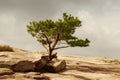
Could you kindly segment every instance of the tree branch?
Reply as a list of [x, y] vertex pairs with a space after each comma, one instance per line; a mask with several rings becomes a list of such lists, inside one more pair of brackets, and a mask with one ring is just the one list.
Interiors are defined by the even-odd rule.
[[59, 39], [59, 34], [57, 34], [57, 35], [54, 42], [53, 43], [52, 47], [51, 48], [53, 51]]
[[45, 37], [48, 43], [49, 47], [50, 50], [51, 48], [51, 44], [46, 34], [44, 33], [42, 33]]
[[69, 46], [63, 46], [55, 48], [54, 49], [54, 50], [64, 48], [71, 47]]

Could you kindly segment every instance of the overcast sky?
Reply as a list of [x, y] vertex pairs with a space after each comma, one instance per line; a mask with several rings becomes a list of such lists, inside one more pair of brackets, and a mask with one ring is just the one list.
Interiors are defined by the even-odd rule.
[[87, 38], [91, 41], [90, 47], [84, 48], [71, 48], [58, 50], [59, 53], [83, 55], [88, 56], [100, 56], [109, 57], [113, 58], [120, 59], [120, 0], [0, 0], [0, 44], [7, 44], [12, 46], [29, 50], [43, 50], [43, 49], [37, 41], [31, 35], [27, 33], [26, 26], [30, 21], [35, 20], [41, 20], [48, 19], [46, 18], [57, 20], [55, 19], [61, 18], [63, 12], [66, 12], [79, 17], [79, 18], [82, 22], [82, 27], [76, 30], [76, 31], [75, 35], [82, 39]]

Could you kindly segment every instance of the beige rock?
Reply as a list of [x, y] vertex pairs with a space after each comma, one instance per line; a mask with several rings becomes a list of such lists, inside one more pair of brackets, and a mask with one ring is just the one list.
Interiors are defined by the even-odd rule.
[[12, 70], [16, 72], [23, 72], [34, 71], [35, 67], [35, 65], [36, 64], [32, 63], [32, 61], [21, 61], [16, 64], [12, 66]]
[[50, 80], [50, 78], [39, 73], [31, 72], [30, 72], [26, 74], [25, 73], [24, 78], [25, 78], [37, 80]]
[[11, 70], [12, 69], [7, 68], [0, 68], [0, 75], [7, 75], [15, 73]]
[[3, 51], [13, 52], [13, 48], [8, 45], [0, 45], [0, 52]]
[[66, 64], [65, 60], [54, 60], [54, 59], [48, 63], [45, 67], [46, 70], [50, 72], [59, 72], [65, 69], [66, 68]]
[[42, 71], [41, 70], [47, 63], [49, 59], [49, 57], [47, 56], [42, 56], [40, 60], [39, 60], [34, 63], [35, 65], [35, 71], [40, 72], [38, 71]]

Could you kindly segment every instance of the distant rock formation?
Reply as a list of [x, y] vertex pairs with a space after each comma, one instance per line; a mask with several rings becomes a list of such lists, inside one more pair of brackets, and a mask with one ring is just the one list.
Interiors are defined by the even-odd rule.
[[0, 53], [2, 51], [6, 51], [13, 52], [13, 48], [8, 45], [0, 45]]

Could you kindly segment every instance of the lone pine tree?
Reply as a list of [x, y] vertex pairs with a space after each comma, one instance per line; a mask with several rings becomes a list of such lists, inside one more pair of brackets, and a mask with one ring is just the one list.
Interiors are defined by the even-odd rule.
[[[75, 17], [70, 14], [64, 13], [63, 14], [62, 19], [58, 19], [57, 21], [54, 21], [50, 19], [37, 21], [33, 21], [28, 24], [30, 25], [27, 25], [27, 29], [28, 33], [29, 33], [34, 37], [36, 37], [38, 42], [40, 42], [42, 46], [46, 49], [49, 55], [49, 59], [51, 60], [52, 59], [51, 55], [52, 57], [52, 52], [55, 50], [63, 48], [72, 47], [85, 47], [89, 46], [90, 41], [86, 38], [85, 40], [81, 39], [80, 39], [72, 34], [76, 33], [75, 32], [76, 28], [81, 26], [81, 21], [77, 18], [79, 17]], [[64, 44], [60, 46], [59, 44]]]

